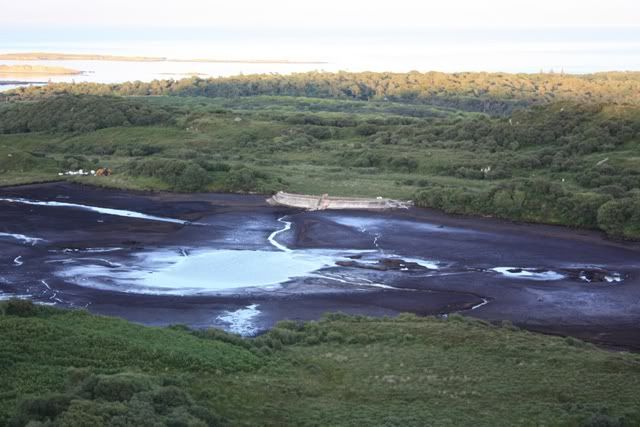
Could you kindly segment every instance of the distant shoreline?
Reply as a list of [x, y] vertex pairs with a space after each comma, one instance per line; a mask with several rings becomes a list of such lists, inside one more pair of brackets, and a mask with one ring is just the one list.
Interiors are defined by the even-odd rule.
[[24, 53], [8, 53], [0, 54], [0, 60], [14, 60], [27, 61], [50, 60], [64, 61], [67, 60], [82, 60], [130, 62], [191, 62], [214, 63], [237, 63], [278, 64], [325, 64], [328, 62], [322, 61], [299, 61], [280, 59], [175, 59], [164, 57], [130, 56], [87, 54], [49, 53], [43, 52], [28, 52]]
[[9, 86], [30, 85], [43, 85], [49, 83], [45, 81], [24, 81], [4, 80], [0, 80], [0, 87], [3, 86]]
[[16, 76], [25, 75], [34, 75], [38, 76], [55, 75], [77, 75], [82, 74], [82, 71], [63, 67], [32, 65], [0, 65], [0, 75], [12, 75]]

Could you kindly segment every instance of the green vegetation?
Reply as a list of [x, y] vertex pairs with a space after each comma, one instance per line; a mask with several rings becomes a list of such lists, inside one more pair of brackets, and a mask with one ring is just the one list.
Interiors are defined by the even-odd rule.
[[[362, 101], [278, 96], [262, 96], [213, 98], [192, 96], [126, 97], [65, 94], [45, 97], [31, 96], [0, 104], [0, 181], [5, 184], [58, 179], [57, 172], [106, 166], [114, 170], [114, 176], [74, 178], [99, 185], [155, 190], [261, 192], [283, 191], [351, 196], [383, 196], [415, 200], [418, 205], [455, 213], [487, 215], [517, 220], [558, 224], [604, 230], [611, 236], [628, 239], [640, 239], [640, 221], [637, 207], [640, 202], [640, 106], [616, 103], [553, 102], [516, 109], [504, 116], [457, 110], [423, 102]], [[607, 78], [607, 84], [634, 85], [633, 75], [626, 79]], [[604, 84], [594, 77], [547, 76]], [[65, 86], [65, 91], [83, 91], [85, 86]], [[191, 80], [167, 84], [190, 86]], [[117, 92], [111, 85], [96, 88]], [[505, 84], [516, 76], [505, 76]]]
[[164, 109], [150, 107], [143, 103], [112, 97], [80, 96], [64, 96], [45, 99], [39, 102], [30, 102], [13, 104], [10, 108], [0, 109], [0, 133], [12, 134], [30, 132], [88, 132], [109, 127], [136, 125], [140, 126], [156, 124], [168, 124], [172, 121], [170, 114]]
[[152, 328], [135, 325], [118, 319], [93, 316], [84, 311], [66, 311], [13, 300], [0, 305], [0, 425], [120, 425], [452, 425], [501, 426], [522, 425], [631, 426], [640, 423], [640, 358], [634, 354], [605, 352], [580, 341], [540, 335], [519, 330], [508, 324], [497, 326], [452, 314], [447, 320], [403, 315], [393, 319], [379, 319], [332, 314], [317, 322], [282, 322], [265, 335], [246, 340], [217, 330], [192, 331], [184, 327]]
[[640, 72], [613, 72], [584, 75], [570, 75], [549, 73], [531, 74], [481, 73], [456, 73], [450, 74], [438, 72], [382, 73], [310, 72], [287, 75], [253, 75], [203, 79], [195, 77], [176, 81], [131, 82], [110, 85], [85, 83], [77, 84], [55, 84], [44, 87], [19, 89], [9, 96], [15, 98], [28, 98], [48, 94], [65, 93], [133, 96], [164, 95], [220, 97], [243, 97], [263, 95], [347, 99], [374, 101], [394, 101], [436, 105], [457, 109], [493, 113], [507, 113], [516, 108], [534, 103], [563, 101], [640, 103]]

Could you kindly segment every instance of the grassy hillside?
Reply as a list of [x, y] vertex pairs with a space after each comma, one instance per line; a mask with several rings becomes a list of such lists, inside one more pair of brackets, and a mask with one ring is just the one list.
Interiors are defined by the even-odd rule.
[[500, 426], [527, 425], [637, 425], [640, 421], [640, 356], [604, 351], [579, 341], [532, 334], [507, 325], [500, 327], [454, 315], [445, 320], [404, 315], [392, 320], [330, 315], [318, 322], [303, 323], [283, 322], [267, 334], [256, 339], [243, 339], [214, 330], [196, 332], [180, 327], [162, 329], [139, 326], [117, 319], [94, 316], [82, 311], [66, 311], [14, 301], [3, 304], [0, 319], [0, 425], [23, 425], [30, 421], [54, 422], [46, 425], [187, 425], [447, 425]]
[[516, 110], [503, 118], [431, 105], [401, 102], [258, 96], [237, 98], [76, 96], [64, 95], [0, 104], [0, 184], [59, 179], [58, 172], [81, 169], [88, 170], [106, 166], [115, 171], [112, 177], [76, 178], [97, 185], [156, 190], [268, 192], [283, 190], [306, 193], [354, 196], [383, 196], [415, 200], [418, 205], [451, 212], [600, 229], [616, 237], [640, 240], [640, 107], [631, 105], [558, 102]]

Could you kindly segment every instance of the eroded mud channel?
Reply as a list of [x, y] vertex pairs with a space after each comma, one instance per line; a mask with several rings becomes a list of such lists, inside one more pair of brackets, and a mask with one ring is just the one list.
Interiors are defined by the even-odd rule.
[[186, 324], [195, 327], [217, 327], [247, 335], [258, 333], [282, 319], [316, 319], [329, 310], [378, 316], [410, 311], [422, 315], [464, 312], [492, 321], [508, 320], [532, 330], [571, 335], [608, 345], [640, 349], [640, 250], [637, 245], [610, 242], [596, 234], [544, 226], [519, 225], [491, 220], [452, 217], [420, 209], [374, 213], [362, 211], [309, 212], [268, 206], [262, 196], [207, 194], [182, 195], [116, 191], [58, 183], [0, 189], [0, 299], [19, 297], [66, 307], [85, 307], [95, 313], [118, 316], [150, 325]]

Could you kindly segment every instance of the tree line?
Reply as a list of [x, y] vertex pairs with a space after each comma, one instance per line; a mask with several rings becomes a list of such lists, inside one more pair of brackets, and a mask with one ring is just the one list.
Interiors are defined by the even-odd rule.
[[139, 81], [116, 84], [79, 83], [75, 84], [60, 83], [37, 87], [20, 88], [1, 96], [5, 99], [26, 99], [45, 95], [65, 93], [78, 94], [137, 96], [160, 95], [224, 97], [267, 95], [366, 100], [386, 100], [429, 104], [469, 111], [479, 111], [495, 114], [508, 114], [516, 108], [531, 104], [567, 100], [585, 102], [640, 103], [640, 72], [613, 72], [578, 75], [544, 73], [534, 74], [480, 73], [452, 73], [430, 72], [388, 73], [372, 72], [350, 73], [308, 72], [288, 75], [267, 74], [212, 78], [205, 79], [194, 77], [178, 80], [156, 80], [148, 83]]

